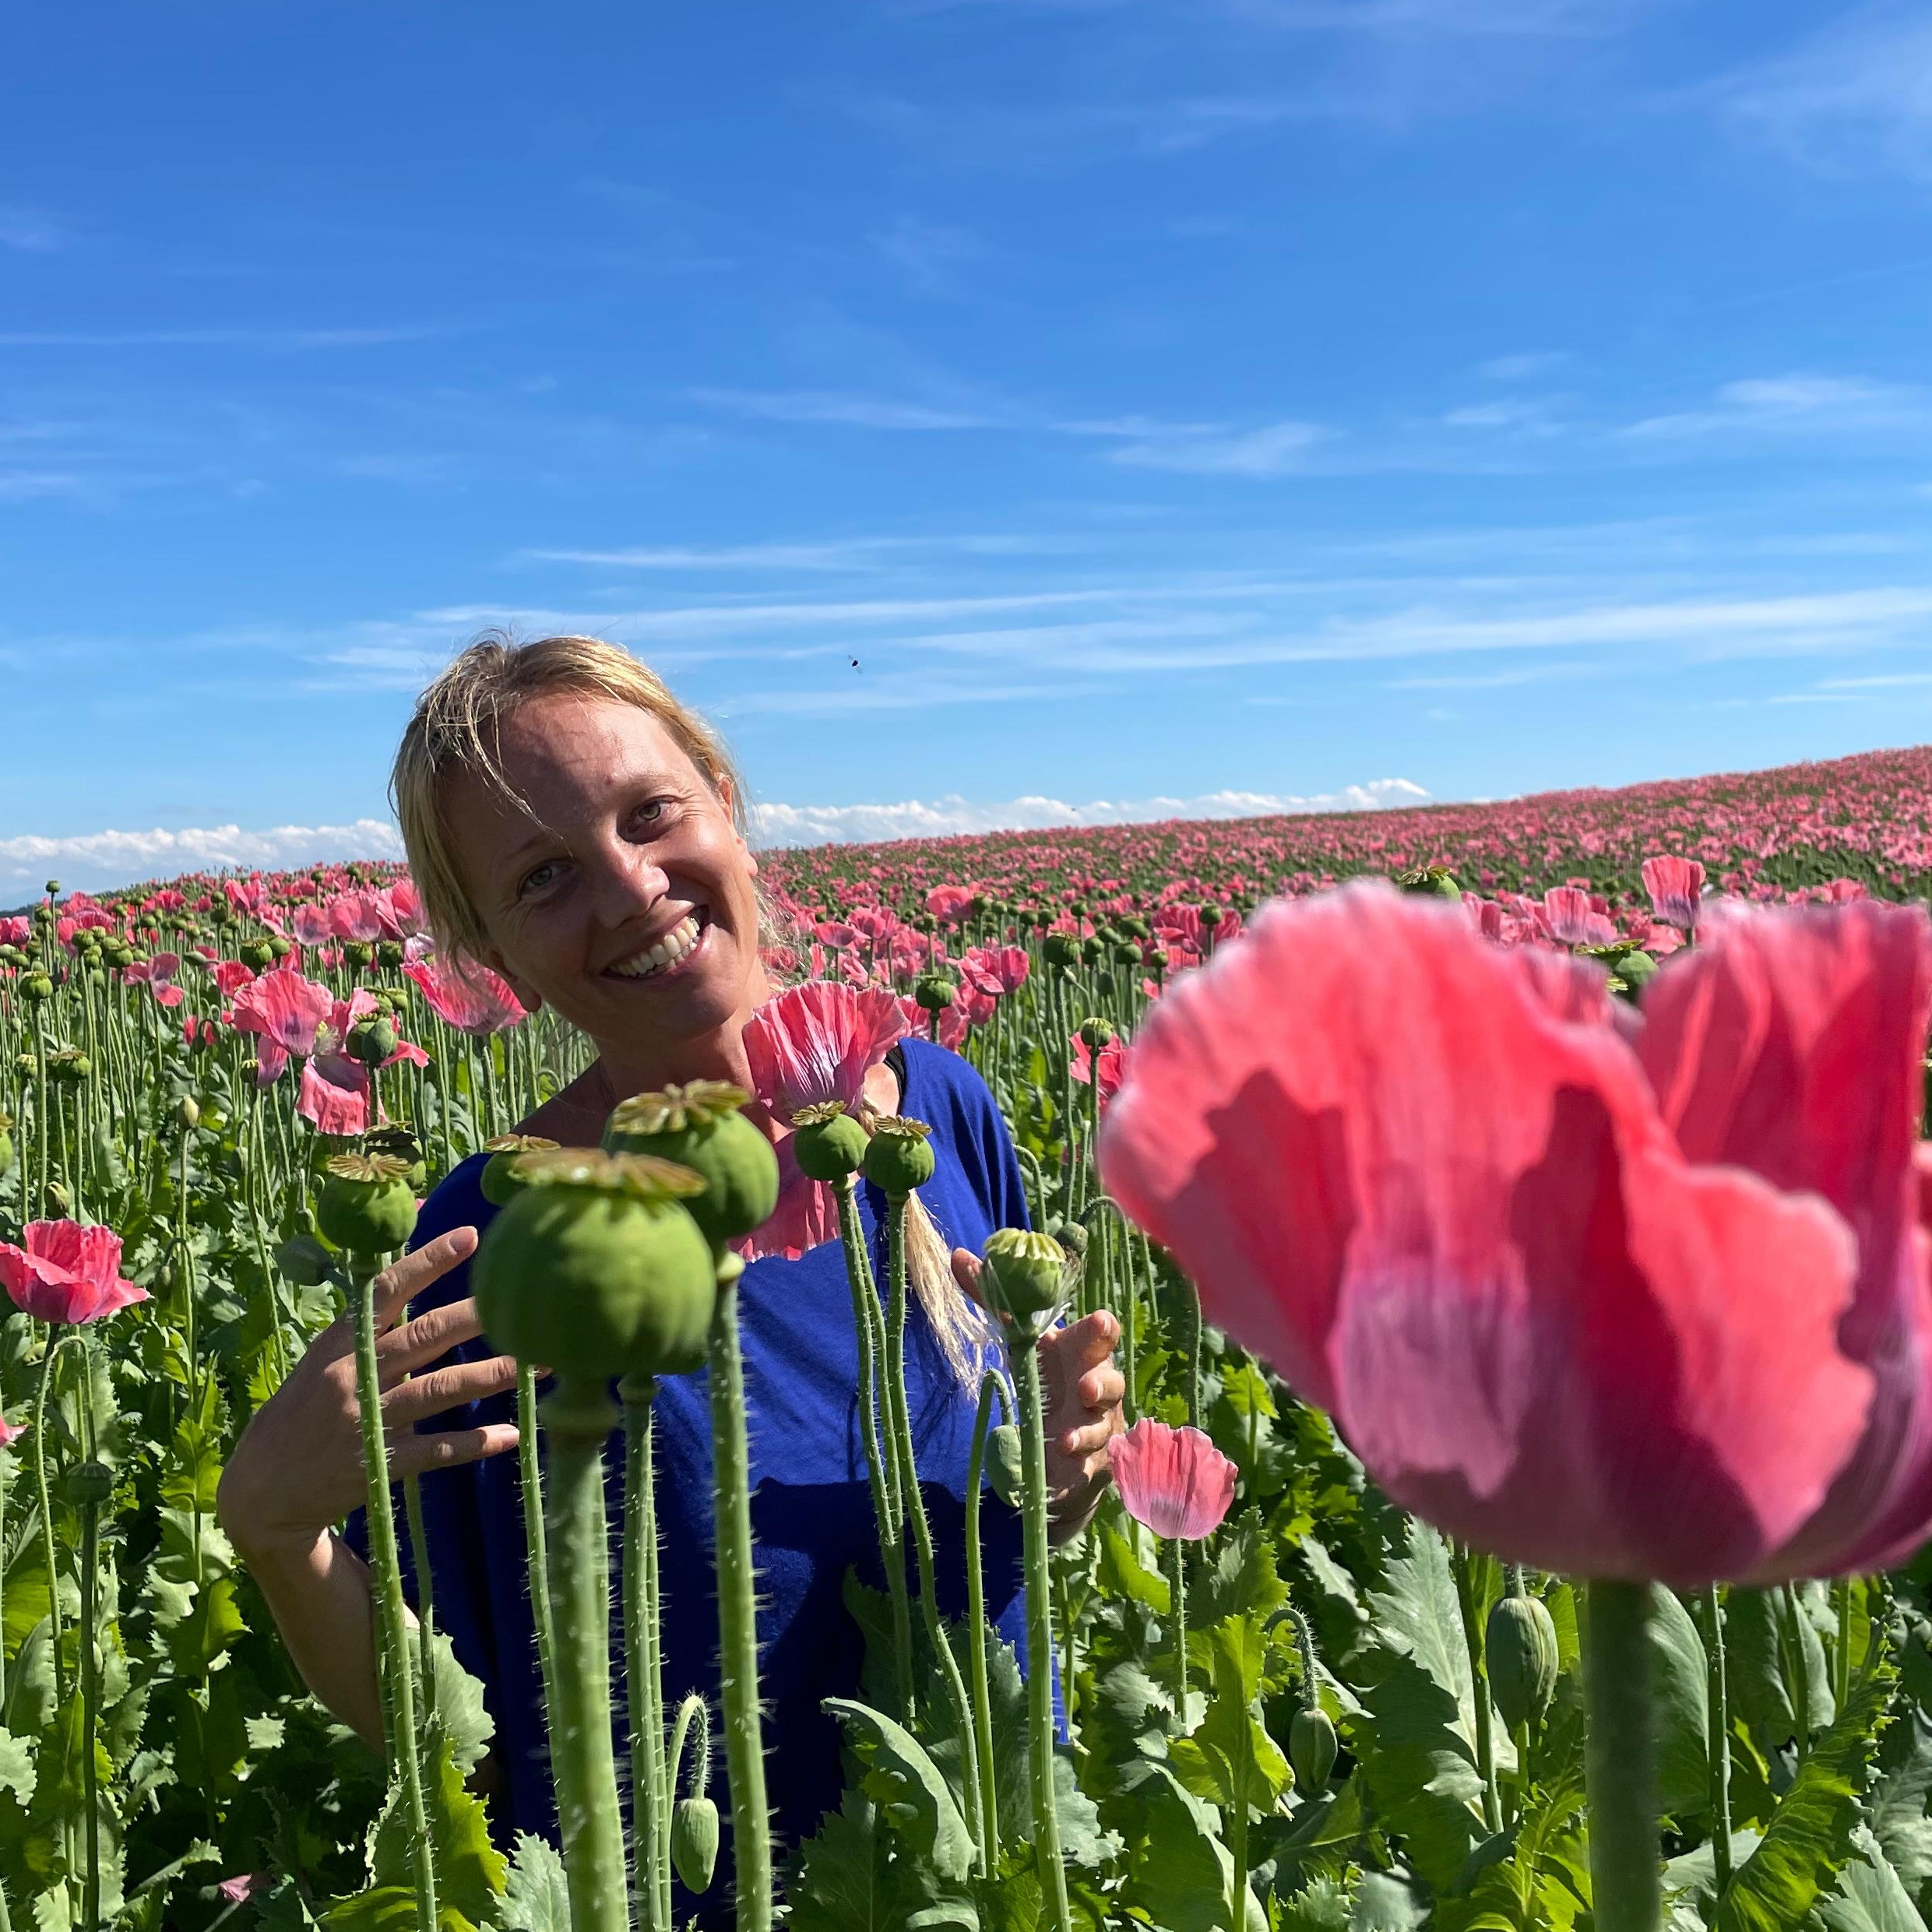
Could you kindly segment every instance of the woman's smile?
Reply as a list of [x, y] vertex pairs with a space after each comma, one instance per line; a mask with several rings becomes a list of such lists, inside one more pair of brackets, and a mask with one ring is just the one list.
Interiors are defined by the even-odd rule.
[[670, 978], [695, 966], [702, 955], [709, 926], [709, 913], [704, 907], [696, 907], [684, 914], [660, 940], [640, 948], [604, 968], [603, 977], [618, 978], [635, 984]]

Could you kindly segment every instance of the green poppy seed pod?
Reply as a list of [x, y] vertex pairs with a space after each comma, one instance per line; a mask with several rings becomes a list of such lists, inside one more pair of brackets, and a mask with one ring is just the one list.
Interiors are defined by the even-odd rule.
[[1225, 915], [1223, 908], [1211, 902], [1206, 902], [1201, 904], [1198, 909], [1198, 917], [1203, 925], [1211, 929], [1218, 926]]
[[1411, 869], [1398, 875], [1395, 882], [1403, 892], [1412, 894], [1460, 900], [1462, 889], [1459, 881], [1447, 867], [1438, 863]]
[[351, 941], [345, 943], [343, 949], [345, 959], [350, 966], [357, 970], [367, 970], [373, 959], [373, 946], [370, 942]]
[[184, 1096], [177, 1104], [176, 1116], [178, 1125], [183, 1133], [191, 1132], [199, 1125], [200, 1111], [198, 1103], [192, 1096]]
[[396, 1050], [397, 1036], [394, 1022], [386, 1013], [379, 1012], [365, 1016], [350, 1028], [344, 1043], [349, 1053], [366, 1067], [377, 1067]]
[[291, 956], [294, 950], [294, 941], [283, 936], [276, 935], [269, 941], [276, 959], [279, 961], [285, 960]]
[[473, 1265], [473, 1288], [480, 1317], [493, 1345], [526, 1362], [547, 1365], [565, 1381], [593, 1382], [628, 1374], [651, 1377], [688, 1373], [702, 1363], [717, 1293], [717, 1265], [711, 1245], [684, 1205], [702, 1192], [703, 1181], [691, 1170], [647, 1156], [561, 1149], [518, 1156], [523, 1184], [486, 1230]]
[[951, 977], [937, 970], [919, 974], [915, 982], [913, 996], [916, 1002], [924, 1012], [933, 1012], [944, 1011], [953, 1004], [956, 989]]
[[1097, 965], [1105, 958], [1107, 945], [1096, 935], [1088, 937], [1081, 942], [1080, 955], [1082, 962], [1090, 966]]
[[86, 1054], [77, 1047], [69, 1047], [60, 1049], [49, 1057], [48, 1075], [58, 1084], [76, 1088], [84, 1084], [91, 1078], [93, 1070], [91, 1061]]
[[750, 1097], [744, 1089], [729, 1082], [700, 1080], [633, 1096], [619, 1104], [607, 1121], [602, 1143], [607, 1152], [647, 1155], [689, 1168], [705, 1182], [705, 1191], [687, 1202], [689, 1214], [716, 1248], [751, 1233], [769, 1218], [778, 1202], [779, 1174], [775, 1151], [765, 1136], [741, 1111]]
[[888, 1117], [876, 1122], [861, 1163], [864, 1178], [890, 1197], [907, 1197], [931, 1179], [935, 1170], [935, 1157], [929, 1140], [931, 1128], [924, 1122], [900, 1117]]
[[857, 1172], [864, 1162], [868, 1137], [861, 1124], [846, 1112], [841, 1103], [829, 1102], [808, 1107], [794, 1117], [794, 1150], [801, 1170], [810, 1179], [825, 1183], [836, 1182]]
[[315, 1219], [323, 1236], [338, 1248], [364, 1258], [402, 1249], [414, 1228], [417, 1211], [416, 1200], [407, 1181], [407, 1163], [392, 1155], [350, 1153], [332, 1156], [326, 1164], [324, 1181], [316, 1201]]
[[1089, 1230], [1082, 1223], [1055, 1216], [1049, 1219], [1045, 1230], [1063, 1249], [1071, 1264], [1078, 1265], [1084, 1262], [1089, 1242]]
[[498, 1207], [505, 1206], [524, 1183], [514, 1167], [518, 1157], [525, 1153], [554, 1150], [559, 1143], [544, 1137], [511, 1134], [493, 1138], [484, 1144], [492, 1158], [484, 1164], [479, 1185], [486, 1199]]
[[1317, 1794], [1326, 1787], [1337, 1759], [1339, 1744], [1334, 1723], [1318, 1704], [1297, 1709], [1290, 1723], [1289, 1755], [1297, 1788], [1306, 1795]]
[[332, 1263], [328, 1251], [312, 1235], [301, 1232], [280, 1243], [274, 1252], [276, 1265], [285, 1279], [295, 1286], [313, 1288], [329, 1279]]
[[1079, 962], [1080, 954], [1079, 941], [1074, 935], [1060, 933], [1048, 933], [1044, 941], [1043, 952], [1046, 962], [1050, 966], [1068, 970]]
[[65, 1184], [59, 1179], [51, 1179], [44, 1191], [44, 1218], [58, 1219], [71, 1218], [72, 1211], [72, 1197]]
[[263, 939], [245, 942], [239, 950], [241, 962], [258, 973], [266, 970], [271, 966], [276, 956], [272, 945]]
[[97, 1460], [87, 1460], [75, 1464], [66, 1472], [63, 1484], [68, 1501], [77, 1508], [102, 1505], [111, 1497], [114, 1483], [110, 1468]]
[[1615, 970], [1629, 997], [1639, 999], [1644, 989], [1659, 970], [1657, 960], [1647, 951], [1639, 948], [1624, 952], [1617, 962]]
[[1012, 1321], [1023, 1339], [1042, 1334], [1065, 1296], [1068, 1258], [1060, 1243], [1050, 1236], [1029, 1230], [1002, 1229], [990, 1235], [983, 1249], [979, 1283], [982, 1300], [994, 1313]]
[[1097, 1052], [1115, 1038], [1116, 1028], [1104, 1018], [1090, 1017], [1082, 1021], [1078, 1029], [1078, 1036], [1090, 1053]]
[[1540, 1599], [1525, 1594], [1501, 1598], [1491, 1612], [1487, 1628], [1487, 1669], [1495, 1705], [1511, 1730], [1540, 1719], [1553, 1698], [1559, 1671], [1558, 1638], [1550, 1614]]
[[1001, 1423], [989, 1431], [987, 1441], [986, 1467], [989, 1484], [999, 1501], [1017, 1511], [1024, 1498], [1023, 1441], [1016, 1424]]
[[671, 1858], [678, 1877], [686, 1888], [695, 1894], [705, 1893], [712, 1882], [720, 1842], [720, 1817], [716, 1804], [708, 1797], [700, 1796], [679, 1799], [674, 1807], [670, 1837]]
[[41, 1004], [51, 1000], [55, 996], [52, 980], [44, 971], [28, 973], [23, 980], [19, 991], [23, 1000], [31, 1004]]
[[402, 942], [393, 940], [385, 940], [376, 943], [376, 961], [384, 970], [396, 970], [401, 969], [406, 957], [405, 948]]
[[405, 1163], [409, 1186], [418, 1195], [424, 1191], [427, 1182], [427, 1160], [412, 1128], [406, 1122], [396, 1121], [373, 1128], [364, 1138], [362, 1152], [390, 1156]]

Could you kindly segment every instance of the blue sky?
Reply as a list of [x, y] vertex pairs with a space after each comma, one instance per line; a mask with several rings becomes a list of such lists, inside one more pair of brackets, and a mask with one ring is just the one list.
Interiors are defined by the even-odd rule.
[[1823, 756], [1932, 736], [1932, 10], [1710, 0], [798, 0], [753, 6], [201, 2], [30, 11], [12, 23], [0, 156], [0, 899], [47, 873], [90, 885], [204, 860], [382, 850], [387, 755], [420, 682], [479, 627], [591, 629], [633, 644], [726, 727], [776, 836], [841, 836], [1188, 808], [1491, 796]]

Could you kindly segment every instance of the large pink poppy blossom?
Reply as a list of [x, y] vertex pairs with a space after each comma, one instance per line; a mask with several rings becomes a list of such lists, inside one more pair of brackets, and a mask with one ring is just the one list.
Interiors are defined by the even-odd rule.
[[1175, 988], [1146, 1021], [1100, 1139], [1100, 1168], [1111, 1193], [1198, 1283], [1208, 1313], [1327, 1410], [1392, 1497], [1473, 1544], [1552, 1571], [1693, 1585], [1884, 1567], [1916, 1544], [1932, 1521], [1932, 1293], [1914, 1125], [1932, 992], [1932, 927], [1920, 910], [1883, 905], [1729, 913], [1651, 982], [1642, 1019], [1613, 1015], [1596, 967], [1532, 948], [1496, 949], [1455, 910], [1360, 885], [1265, 912], [1244, 943]]
[[460, 966], [434, 957], [405, 961], [401, 970], [415, 984], [433, 1011], [448, 1024], [467, 1034], [480, 1036], [512, 1028], [526, 1019], [526, 1011], [505, 980], [482, 965], [469, 962]]
[[259, 1056], [263, 1084], [278, 1078], [291, 1055], [305, 1057], [315, 1051], [318, 1035], [336, 1005], [330, 989], [287, 966], [264, 973], [235, 991], [232, 1022], [238, 1029], [259, 1036]]
[[87, 1323], [148, 1297], [146, 1290], [120, 1276], [122, 1240], [111, 1229], [63, 1220], [29, 1223], [23, 1231], [23, 1247], [0, 1242], [0, 1282], [16, 1305], [32, 1317], [51, 1324]]
[[123, 979], [130, 983], [146, 983], [156, 1001], [166, 1008], [180, 1006], [185, 998], [184, 990], [174, 982], [181, 966], [180, 956], [174, 953], [164, 952], [153, 954], [146, 961], [131, 962], [123, 970]]
[[[747, 1022], [743, 1035], [755, 1095], [776, 1126], [783, 1127], [806, 1107], [832, 1100], [855, 1109], [862, 1096], [865, 1075], [907, 1030], [898, 998], [884, 990], [861, 991], [836, 982], [816, 981], [787, 989], [760, 1006]], [[830, 1189], [800, 1172], [787, 1135], [776, 1145], [781, 1186], [776, 1212], [743, 1248], [749, 1257], [776, 1253], [794, 1258], [838, 1234], [836, 1203]]]
[[1237, 1468], [1198, 1427], [1173, 1427], [1152, 1417], [1143, 1417], [1109, 1444], [1109, 1461], [1117, 1489], [1127, 1513], [1163, 1538], [1198, 1541], [1209, 1536], [1223, 1521], [1233, 1500]]
[[[1099, 1112], [1104, 1117], [1121, 1084], [1127, 1061], [1124, 1042], [1117, 1036], [1104, 1042], [1097, 1056], [1099, 1085], [1096, 1099]], [[1072, 1080], [1082, 1086], [1091, 1085], [1094, 1079], [1095, 1057], [1077, 1032], [1070, 1037], [1071, 1057], [1068, 1071]]]
[[1023, 947], [1010, 945], [1001, 947], [977, 947], [969, 948], [959, 961], [962, 978], [984, 993], [999, 996], [1012, 994], [1024, 984], [1030, 971], [1030, 956]]
[[1694, 931], [1698, 921], [1701, 896], [1706, 875], [1702, 864], [1681, 857], [1664, 856], [1646, 859], [1641, 868], [1642, 878], [1657, 920], [1686, 934]]

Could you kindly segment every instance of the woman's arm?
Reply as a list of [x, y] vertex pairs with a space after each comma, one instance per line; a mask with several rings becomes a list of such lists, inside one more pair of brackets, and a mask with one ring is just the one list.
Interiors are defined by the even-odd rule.
[[[292, 1660], [314, 1696], [379, 1751], [382, 1736], [368, 1571], [336, 1533], [336, 1526], [367, 1501], [355, 1381], [354, 1322], [346, 1315], [321, 1332], [284, 1383], [248, 1423], [223, 1473], [216, 1502], [219, 1521], [263, 1592]], [[456, 1228], [395, 1263], [376, 1279], [377, 1354], [391, 1478], [475, 1461], [516, 1446], [514, 1423], [419, 1434], [415, 1423], [514, 1386], [516, 1365], [510, 1357], [429, 1367], [481, 1330], [471, 1300], [458, 1300], [398, 1325], [409, 1301], [474, 1252], [476, 1231]]]

